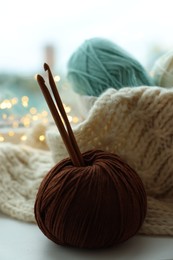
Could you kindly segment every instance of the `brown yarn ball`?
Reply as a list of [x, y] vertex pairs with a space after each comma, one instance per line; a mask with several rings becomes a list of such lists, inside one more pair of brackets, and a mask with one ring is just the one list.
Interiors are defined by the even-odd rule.
[[54, 166], [43, 180], [38, 191], [35, 204], [35, 217], [39, 227], [48, 238], [58, 244], [63, 245], [73, 246], [81, 248], [97, 248], [108, 247], [124, 241], [135, 235], [143, 223], [146, 213], [147, 203], [145, 190], [141, 180], [134, 170], [127, 164], [120, 159], [117, 155], [98, 150], [82, 153], [86, 166], [84, 167], [77, 167], [73, 165], [70, 159], [66, 159]]

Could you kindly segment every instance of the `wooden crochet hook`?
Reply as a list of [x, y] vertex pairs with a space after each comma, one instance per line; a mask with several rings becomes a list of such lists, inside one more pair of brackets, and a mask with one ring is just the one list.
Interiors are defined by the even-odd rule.
[[[56, 104], [54, 102], [50, 92], [45, 83], [44, 79], [41, 75], [37, 75], [37, 81], [41, 89], [48, 106], [55, 122], [56, 126], [57, 126], [62, 138], [70, 157], [72, 161], [75, 166], [85, 166], [83, 158], [78, 146], [71, 127], [62, 102], [57, 88], [50, 69], [47, 63], [44, 64], [44, 68], [48, 73], [48, 77], [50, 86], [55, 100]], [[64, 124], [62, 120], [62, 118], [64, 120]]]

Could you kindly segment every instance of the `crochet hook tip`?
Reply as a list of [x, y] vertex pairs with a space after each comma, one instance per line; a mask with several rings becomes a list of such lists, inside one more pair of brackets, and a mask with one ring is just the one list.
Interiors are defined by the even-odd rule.
[[40, 75], [38, 74], [36, 78], [37, 78], [38, 83], [43, 84], [41, 83], [45, 83], [45, 82], [44, 78]]
[[43, 63], [45, 64], [43, 66], [45, 71], [49, 70], [49, 67], [47, 63]]

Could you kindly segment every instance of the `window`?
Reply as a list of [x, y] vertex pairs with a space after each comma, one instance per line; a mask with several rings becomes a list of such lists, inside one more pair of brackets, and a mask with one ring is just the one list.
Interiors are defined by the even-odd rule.
[[85, 1], [75, 0], [71, 1], [63, 0], [37, 1], [8, 0], [1, 2], [1, 11], [0, 22], [1, 26], [0, 71], [0, 125], [1, 129], [11, 128], [15, 130], [21, 127], [29, 127], [35, 122], [42, 120], [46, 123], [50, 118], [48, 112], [47, 106], [41, 94], [34, 75], [38, 73], [43, 74], [42, 64], [47, 61], [53, 70], [57, 84], [62, 96], [70, 121], [76, 123], [81, 120], [75, 109], [75, 105], [65, 78], [67, 61], [73, 52], [85, 39], [93, 37], [104, 37], [110, 39], [124, 48], [134, 56], [150, 71], [157, 57], [171, 48], [173, 44], [172, 27], [171, 17], [172, 15], [172, 4], [171, 0], [162, 1], [152, 0], [139, 1], [135, 0], [124, 0], [120, 1], [110, 0], [91, 0]]

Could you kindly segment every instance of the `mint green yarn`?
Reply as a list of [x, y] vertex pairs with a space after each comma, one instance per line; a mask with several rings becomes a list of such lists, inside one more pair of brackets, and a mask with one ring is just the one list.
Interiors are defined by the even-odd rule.
[[73, 88], [76, 92], [82, 95], [94, 96], [98, 96], [106, 90], [106, 89], [111, 88], [119, 89], [123, 87], [132, 87], [145, 85], [149, 86], [154, 85], [154, 83], [140, 63], [131, 56], [125, 51], [117, 45], [110, 41], [105, 39], [99, 38], [94, 38], [85, 41], [72, 55], [69, 60], [67, 70], [67, 77]]

